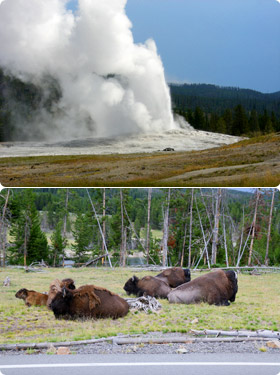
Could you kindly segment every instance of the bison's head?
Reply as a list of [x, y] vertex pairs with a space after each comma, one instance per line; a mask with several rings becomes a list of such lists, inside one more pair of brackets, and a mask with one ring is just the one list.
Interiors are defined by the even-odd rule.
[[138, 291], [138, 286], [137, 286], [139, 279], [135, 276], [133, 276], [126, 282], [123, 288], [126, 292], [128, 295], [133, 294], [137, 295]]
[[74, 280], [70, 278], [65, 278], [67, 279], [63, 279], [61, 282], [61, 287], [67, 287], [68, 289], [75, 290], [76, 288], [74, 282]]
[[229, 270], [225, 272], [228, 279], [231, 285], [232, 290], [232, 294], [229, 299], [231, 303], [235, 301], [235, 299], [238, 289], [238, 283], [237, 274], [236, 272], [232, 270]]
[[50, 304], [50, 308], [54, 313], [54, 314], [57, 319], [63, 316], [66, 317], [64, 316], [70, 315], [70, 308], [71, 302], [73, 298], [73, 295], [71, 291], [65, 287], [63, 287], [61, 291], [57, 293], [53, 299]]
[[189, 282], [191, 280], [191, 276], [190, 271], [189, 269], [184, 269], [185, 278], [185, 282]]
[[21, 299], [25, 300], [27, 298], [28, 294], [28, 290], [25, 288], [23, 288], [19, 290], [15, 295], [15, 297]]

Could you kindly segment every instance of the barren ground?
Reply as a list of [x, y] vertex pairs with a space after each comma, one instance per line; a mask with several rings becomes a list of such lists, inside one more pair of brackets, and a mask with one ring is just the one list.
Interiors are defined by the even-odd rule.
[[162, 152], [114, 155], [44, 156], [5, 158], [0, 159], [0, 182], [7, 187], [11, 187], [76, 186], [195, 186], [257, 186], [268, 187], [277, 186], [280, 182], [280, 133], [242, 141], [231, 145], [200, 151], [178, 152]]

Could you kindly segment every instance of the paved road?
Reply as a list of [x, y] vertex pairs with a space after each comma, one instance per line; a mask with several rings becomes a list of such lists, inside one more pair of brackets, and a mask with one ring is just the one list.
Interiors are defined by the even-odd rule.
[[0, 356], [0, 375], [67, 375], [132, 375], [141, 375], [145, 374], [154, 375], [221, 375], [280, 375], [280, 354], [260, 354], [256, 355], [252, 354], [196, 354], [174, 355], [139, 355], [135, 354], [125, 355], [69, 355], [65, 356], [51, 355], [26, 355]]

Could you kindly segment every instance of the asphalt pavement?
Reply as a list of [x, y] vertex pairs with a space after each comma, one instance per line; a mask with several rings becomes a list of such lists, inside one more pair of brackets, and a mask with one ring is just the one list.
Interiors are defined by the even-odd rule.
[[146, 374], [153, 375], [221, 375], [280, 375], [280, 354], [236, 354], [221, 353], [207, 354], [196, 353], [194, 354], [160, 355], [139, 355], [135, 354], [113, 355], [28, 355], [9, 356], [9, 355], [0, 356], [0, 375], [67, 375], [132, 375], [142, 375]]

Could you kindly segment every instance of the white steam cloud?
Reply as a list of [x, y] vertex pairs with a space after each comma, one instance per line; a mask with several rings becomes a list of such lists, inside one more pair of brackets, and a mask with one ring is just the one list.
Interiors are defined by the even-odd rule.
[[43, 83], [43, 77], [51, 76], [58, 81], [62, 91], [62, 96], [52, 113], [42, 110], [36, 120], [36, 124], [26, 125], [26, 131], [31, 132], [39, 129], [46, 139], [60, 139], [92, 136], [105, 137], [128, 133], [165, 131], [175, 127], [172, 114], [169, 90], [164, 77], [164, 69], [153, 40], [149, 40], [143, 45], [134, 43], [131, 29], [132, 25], [125, 13], [126, 0], [79, 0], [79, 9], [75, 15], [66, 8], [67, 0], [0, 0], [0, 67], [27, 82], [38, 84]]

